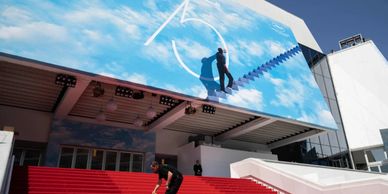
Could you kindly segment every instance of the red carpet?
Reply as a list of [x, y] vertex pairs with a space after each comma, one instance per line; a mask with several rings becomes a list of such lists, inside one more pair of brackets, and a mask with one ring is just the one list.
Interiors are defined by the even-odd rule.
[[[145, 173], [134, 173], [110, 171], [103, 171], [61, 168], [39, 167], [20, 168], [15, 167], [12, 178], [10, 194], [82, 194], [102, 193], [117, 194], [150, 194], [152, 191], [157, 181], [157, 175]], [[223, 194], [227, 193], [240, 194], [272, 194], [276, 193], [265, 187], [246, 179], [216, 178], [218, 177], [206, 177], [184, 176], [184, 181], [178, 193], [181, 194]], [[157, 194], [165, 194], [164, 179], [162, 185]]]

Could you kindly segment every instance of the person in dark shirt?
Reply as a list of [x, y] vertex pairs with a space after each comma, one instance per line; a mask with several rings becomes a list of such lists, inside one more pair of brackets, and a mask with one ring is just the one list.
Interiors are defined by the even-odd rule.
[[219, 73], [220, 85], [220, 90], [226, 93], [224, 84], [225, 74], [226, 74], [229, 80], [227, 87], [230, 87], [231, 89], [233, 82], [233, 78], [231, 74], [226, 66], [226, 62], [224, 54], [223, 56], [223, 52], [224, 52], [222, 48], [218, 48], [218, 51], [216, 55], [217, 64], [217, 68]]
[[183, 177], [181, 173], [175, 168], [166, 164], [167, 165], [159, 165], [159, 163], [155, 161], [151, 163], [151, 168], [153, 172], [158, 174], [159, 176], [158, 181], [152, 193], [152, 194], [156, 194], [157, 191], [162, 183], [162, 179], [166, 179], [166, 190], [165, 194], [176, 194], [178, 191], [182, 183], [183, 179]]
[[200, 163], [199, 164], [199, 160], [196, 160], [196, 163], [193, 167], [195, 177], [196, 176], [202, 176], [202, 167]]

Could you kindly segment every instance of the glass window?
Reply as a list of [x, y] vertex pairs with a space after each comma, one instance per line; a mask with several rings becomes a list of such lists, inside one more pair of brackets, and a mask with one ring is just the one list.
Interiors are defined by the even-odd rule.
[[309, 139], [311, 143], [314, 143], [319, 144], [320, 143], [318, 138], [319, 137], [315, 136], [313, 137], [312, 137]]
[[327, 94], [329, 98], [334, 99], [336, 99], [336, 94], [335, 96], [334, 88], [332, 82], [330, 78], [324, 78], [325, 83], [327, 91], [328, 94]]
[[333, 155], [339, 153], [340, 151], [339, 147], [335, 146], [331, 146], [331, 148]]
[[339, 110], [339, 106], [338, 108], [337, 103], [335, 100], [330, 99], [329, 102], [331, 104], [329, 104], [331, 112], [336, 122], [341, 122]]
[[336, 133], [335, 131], [329, 131], [328, 134], [328, 136], [330, 143], [331, 146], [339, 147], [339, 144]]
[[73, 157], [74, 148], [63, 147], [61, 151], [61, 155], [60, 160], [59, 167], [66, 168], [70, 168], [72, 167], [72, 163]]
[[322, 145], [326, 145], [329, 146], [330, 145], [329, 142], [327, 133], [325, 133], [319, 136], [320, 142]]
[[19, 166], [20, 164], [21, 158], [23, 151], [22, 149], [13, 149], [13, 154], [15, 157], [14, 161], [14, 165], [15, 165]]
[[313, 72], [316, 74], [323, 75], [320, 65], [321, 64], [318, 64], [313, 67]]
[[318, 85], [320, 89], [322, 94], [323, 94], [324, 97], [327, 97], [327, 94], [326, 89], [324, 83], [324, 79], [322, 75], [320, 75], [316, 74], [315, 77]]
[[34, 166], [38, 166], [39, 164], [40, 158], [40, 154], [41, 156], [40, 150], [25, 150], [25, 154], [23, 164], [25, 166], [30, 166], [28, 165]]
[[330, 146], [324, 145], [322, 145], [322, 152], [324, 157], [331, 156], [332, 154]]
[[388, 173], [388, 164], [384, 164], [386, 165], [381, 166], [381, 171], [385, 173]]
[[323, 76], [327, 77], [331, 77], [329, 70], [329, 68], [326, 60], [322, 60], [321, 66], [323, 74]]
[[98, 150], [94, 149], [92, 150], [91, 169], [102, 170], [103, 160], [103, 152], [102, 150]]
[[375, 167], [370, 167], [371, 171], [375, 172], [379, 172], [379, 170], [377, 166]]
[[88, 160], [89, 149], [85, 149], [77, 148], [76, 155], [75, 168], [85, 169], [87, 168], [87, 164]]
[[120, 166], [119, 170], [122, 171], [130, 171], [130, 166], [131, 154], [129, 153], [121, 153], [120, 158]]
[[385, 159], [384, 150], [381, 148], [377, 148], [379, 149], [367, 150], [366, 152], [368, 159], [369, 162], [372, 162], [381, 161]]
[[347, 146], [346, 141], [343, 130], [341, 125], [337, 126], [339, 127], [339, 131], [338, 129], [337, 134], [339, 141], [341, 151], [342, 150], [347, 150]]
[[106, 153], [106, 157], [105, 170], [116, 170], [116, 162], [117, 152], [107, 151]]
[[143, 168], [143, 155], [141, 154], [133, 154], [133, 158], [132, 171], [135, 172], [141, 172], [143, 171], [142, 166]]

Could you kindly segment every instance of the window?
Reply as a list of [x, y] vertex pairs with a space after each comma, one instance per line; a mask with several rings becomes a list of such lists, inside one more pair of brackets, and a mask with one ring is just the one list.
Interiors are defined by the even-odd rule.
[[111, 150], [107, 150], [91, 148], [87, 148], [67, 146], [62, 146], [58, 167], [69, 168], [91, 169], [100, 170], [125, 171], [142, 172], [143, 170], [144, 154], [140, 153], [134, 153], [121, 151]]
[[15, 157], [14, 163], [15, 165], [24, 166], [39, 166], [41, 161], [41, 150], [30, 149], [16, 148], [13, 150], [13, 154]]

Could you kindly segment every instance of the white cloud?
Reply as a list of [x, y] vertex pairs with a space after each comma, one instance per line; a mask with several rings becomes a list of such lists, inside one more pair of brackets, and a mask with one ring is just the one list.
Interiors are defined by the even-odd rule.
[[240, 40], [235, 42], [231, 42], [228, 44], [229, 46], [228, 52], [232, 62], [235, 64], [242, 66], [247, 66], [254, 65], [254, 62], [250, 61], [247, 61], [247, 59], [251, 59], [253, 57], [260, 57], [264, 54], [264, 50], [260, 44], [256, 42], [252, 41], [242, 40]]
[[[236, 92], [232, 95], [227, 95], [227, 103], [236, 106], [244, 107], [246, 108], [259, 110], [259, 111], [263, 110], [263, 105], [264, 107], [263, 101], [263, 97], [261, 92], [255, 89], [240, 89], [240, 90]], [[221, 101], [225, 101], [223, 100], [221, 99]]]
[[124, 73], [123, 76], [125, 80], [132, 82], [141, 84], [146, 85], [147, 85], [147, 77], [145, 75], [137, 73], [133, 73], [129, 75], [126, 73]]
[[[307, 89], [300, 80], [296, 79], [297, 78], [290, 77], [286, 80], [283, 80], [278, 78], [274, 78], [269, 74], [265, 74], [264, 78], [266, 79], [275, 85], [276, 99], [277, 100], [272, 100], [271, 103], [272, 104], [276, 106], [283, 106], [289, 108], [295, 107], [298, 106], [303, 106], [305, 98], [307, 94]], [[299, 108], [304, 108], [302, 107], [296, 107]]]
[[0, 20], [3, 20], [10, 24], [20, 23], [24, 23], [28, 22], [32, 20], [32, 15], [27, 11], [23, 9], [21, 9], [17, 7], [10, 6], [8, 7], [2, 11], [1, 15], [2, 19]]
[[204, 99], [207, 98], [208, 94], [207, 96], [207, 92], [206, 88], [202, 87], [204, 86], [198, 85], [194, 85], [196, 86], [193, 86], [189, 89], [191, 90], [190, 93], [194, 96]]
[[114, 78], [119, 78], [117, 76], [111, 73], [105, 72], [99, 72], [98, 74], [109, 77]]
[[176, 40], [176, 43], [178, 50], [183, 50], [186, 56], [192, 59], [201, 59], [204, 57], [209, 57], [212, 53], [212, 51], [208, 48], [197, 42], [186, 39], [184, 40]]
[[267, 47], [271, 55], [271, 56], [275, 56], [279, 55], [284, 52], [286, 51], [285, 46], [279, 42], [270, 40], [266, 40], [265, 42], [264, 40], [264, 43]]
[[153, 43], [145, 47], [143, 47], [142, 51], [144, 55], [145, 56], [149, 58], [150, 60], [158, 62], [165, 66], [167, 68], [171, 68], [174, 63], [175, 65], [175, 61], [176, 61], [174, 56], [172, 56], [172, 51], [168, 49], [172, 48], [170, 43], [168, 42], [163, 42], [161, 43], [157, 42], [153, 42]]
[[165, 88], [167, 90], [173, 91], [178, 93], [185, 94], [185, 92], [179, 88], [178, 88], [175, 86], [171, 84], [167, 84], [162, 88]]
[[48, 41], [57, 42], [65, 42], [68, 40], [67, 31], [64, 27], [54, 24], [43, 22], [34, 22], [19, 26], [0, 26], [0, 39], [16, 41], [22, 41], [45, 42], [50, 42]]

